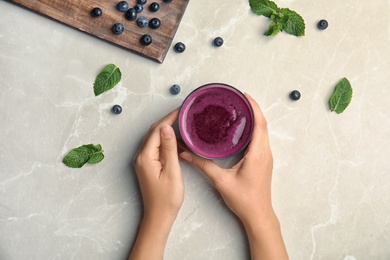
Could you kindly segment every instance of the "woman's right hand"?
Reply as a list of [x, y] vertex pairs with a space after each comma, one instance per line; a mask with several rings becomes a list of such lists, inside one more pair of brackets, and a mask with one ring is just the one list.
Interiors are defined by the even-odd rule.
[[235, 165], [228, 169], [222, 168], [211, 160], [203, 158], [187, 150], [181, 153], [180, 157], [198, 167], [210, 180], [221, 195], [227, 205], [242, 221], [246, 229], [251, 246], [252, 259], [287, 259], [287, 254], [285, 250], [278, 220], [273, 209], [271, 199], [271, 185], [273, 165], [273, 159], [268, 136], [267, 122], [259, 106], [255, 100], [246, 94], [246, 95], [252, 106], [254, 113], [254, 130], [252, 138], [242, 159]]

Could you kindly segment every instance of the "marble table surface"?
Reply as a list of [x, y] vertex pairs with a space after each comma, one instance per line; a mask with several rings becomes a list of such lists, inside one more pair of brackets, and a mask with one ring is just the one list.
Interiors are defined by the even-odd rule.
[[[179, 105], [192, 90], [205, 83], [225, 82], [251, 94], [259, 103], [269, 123], [270, 139], [274, 157], [273, 203], [281, 224], [286, 246], [291, 259], [390, 259], [390, 101], [390, 2], [383, 0], [362, 1], [344, 0], [312, 1], [279, 0], [278, 5], [295, 10], [305, 18], [306, 36], [296, 37], [282, 33], [272, 38], [262, 36], [270, 21], [252, 13], [247, 0], [231, 0], [197, 1], [191, 0], [173, 42], [183, 41], [188, 48], [180, 55], [170, 49], [163, 64], [159, 64], [5, 1], [0, 2], [0, 259], [125, 259], [130, 251], [142, 213], [142, 201], [131, 161], [149, 125]], [[177, 260], [208, 259], [249, 259], [247, 239], [241, 225], [227, 208], [206, 177], [193, 167], [182, 163], [185, 182], [185, 201], [169, 238], [165, 258]], [[106, 157], [101, 163], [77, 169], [67, 168], [61, 160], [70, 149], [86, 143], [102, 144]], [[112, 90], [95, 98], [92, 87], [96, 75], [110, 62], [121, 68], [123, 76], [121, 82]], [[352, 102], [342, 115], [329, 111], [328, 100], [337, 82], [347, 76], [353, 87]], [[323, 18], [329, 20], [329, 27], [322, 32], [316, 28], [317, 22]], [[179, 84], [183, 91], [175, 97], [168, 92], [171, 84]], [[288, 95], [295, 88], [303, 94], [298, 102], [291, 101]], [[226, 41], [221, 48], [212, 47], [211, 42], [218, 35]], [[115, 103], [123, 107], [122, 115], [114, 115], [109, 111]], [[224, 166], [230, 166], [238, 157], [219, 162]]]

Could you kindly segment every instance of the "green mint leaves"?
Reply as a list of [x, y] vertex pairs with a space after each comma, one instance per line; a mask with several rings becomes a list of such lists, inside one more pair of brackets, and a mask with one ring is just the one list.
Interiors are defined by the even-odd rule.
[[121, 79], [122, 74], [121, 73], [120, 68], [113, 64], [108, 64], [98, 75], [95, 80], [93, 88], [94, 90], [95, 96], [97, 96], [108, 90], [113, 88], [116, 84], [118, 84]]
[[284, 31], [289, 34], [296, 36], [305, 36], [305, 23], [302, 17], [297, 13], [287, 8], [279, 8], [273, 1], [267, 0], [248, 0], [252, 11], [257, 14], [267, 17], [274, 21], [269, 25], [268, 30], [263, 35], [270, 36], [276, 36], [279, 32]]
[[73, 168], [80, 168], [87, 163], [93, 164], [98, 163], [104, 159], [104, 156], [102, 148], [100, 144], [95, 145], [91, 144], [87, 144], [89, 145], [83, 145], [79, 147], [72, 149], [63, 159], [63, 163], [67, 166]]
[[338, 83], [335, 88], [334, 92], [331, 97], [329, 101], [329, 103], [331, 111], [334, 111], [339, 114], [343, 112], [347, 107], [351, 101], [352, 97], [352, 93], [353, 91], [350, 83], [347, 78], [342, 78]]

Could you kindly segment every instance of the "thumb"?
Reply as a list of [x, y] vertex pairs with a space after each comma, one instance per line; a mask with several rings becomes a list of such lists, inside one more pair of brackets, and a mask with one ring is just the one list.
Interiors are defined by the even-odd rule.
[[177, 164], [178, 165], [177, 145], [176, 138], [173, 128], [169, 125], [166, 125], [161, 128], [160, 132], [161, 136], [161, 147], [160, 156], [165, 166], [163, 167], [171, 167]]
[[181, 158], [188, 162], [189, 162], [201, 170], [211, 181], [214, 185], [217, 183], [221, 169], [215, 162], [209, 159], [206, 159], [187, 151], [185, 151], [180, 154]]

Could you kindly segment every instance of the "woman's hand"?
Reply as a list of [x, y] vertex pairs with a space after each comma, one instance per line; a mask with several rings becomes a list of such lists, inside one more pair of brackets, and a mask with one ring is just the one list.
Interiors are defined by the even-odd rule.
[[287, 254], [284, 245], [280, 230], [279, 223], [273, 209], [271, 199], [271, 185], [273, 165], [273, 159], [268, 136], [267, 122], [262, 113], [258, 104], [248, 95], [246, 95], [253, 108], [255, 121], [252, 139], [242, 159], [230, 169], [223, 169], [211, 160], [202, 158], [194, 154], [187, 150], [180, 154], [181, 158], [193, 164], [197, 167], [209, 178], [221, 195], [227, 205], [242, 221], [246, 229], [251, 247], [252, 259], [287, 259]]
[[152, 125], [147, 133], [139, 150], [134, 159], [134, 163], [141, 190], [144, 207], [144, 213], [137, 239], [129, 259], [146, 260], [162, 259], [166, 243], [170, 230], [182, 204], [184, 199], [184, 187], [182, 175], [178, 157], [176, 136], [171, 125], [178, 119], [178, 109], [176, 109], [157, 122]]

